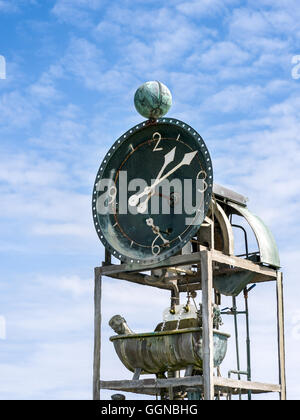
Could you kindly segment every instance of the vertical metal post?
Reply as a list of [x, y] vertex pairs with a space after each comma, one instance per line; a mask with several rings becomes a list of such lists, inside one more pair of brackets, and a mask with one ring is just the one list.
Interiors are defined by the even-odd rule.
[[[238, 327], [237, 320], [237, 316], [236, 312], [237, 310], [236, 301], [236, 297], [234, 296], [233, 295], [232, 300], [233, 305], [232, 309], [234, 317], [235, 336], [236, 350], [236, 351], [237, 371], [239, 372], [240, 370], [240, 365], [239, 348]], [[241, 379], [241, 377], [239, 373], [238, 372], [238, 379]]]
[[[250, 340], [249, 323], [249, 319], [248, 300], [248, 290], [246, 287], [244, 290], [245, 307], [246, 323], [246, 340], [247, 360], [247, 380], [251, 382], [251, 364], [250, 345]], [[252, 395], [251, 391], [248, 391], [248, 400], [252, 400]]]
[[104, 265], [111, 265], [111, 254], [106, 248], [105, 251], [105, 260], [103, 264]]
[[100, 400], [100, 373], [101, 351], [101, 302], [102, 284], [101, 269], [95, 267], [94, 282], [95, 280], [94, 289], [94, 352], [93, 375], [93, 400]]
[[[237, 312], [236, 298], [234, 295], [232, 298], [232, 302], [233, 306], [232, 309], [234, 317], [235, 336], [236, 352], [236, 356], [238, 377], [239, 381], [241, 379], [240, 370], [240, 365], [239, 346], [238, 326], [237, 319], [237, 315], [236, 310]], [[239, 400], [241, 400], [242, 399], [241, 392], [239, 394]]]
[[213, 275], [212, 274], [212, 262], [211, 253], [208, 251], [201, 251], [201, 270], [202, 292], [202, 315], [203, 337], [203, 370], [204, 392], [204, 400], [214, 400], [213, 364], [213, 324], [212, 301]]
[[180, 299], [179, 292], [177, 287], [174, 287], [171, 291], [171, 308], [172, 310], [175, 306], [180, 304]]
[[277, 320], [278, 342], [278, 350], [279, 372], [279, 382], [281, 386], [280, 399], [282, 400], [286, 400], [286, 385], [285, 362], [285, 351], [284, 328], [284, 315], [283, 292], [283, 277], [282, 273], [278, 271], [277, 276]]

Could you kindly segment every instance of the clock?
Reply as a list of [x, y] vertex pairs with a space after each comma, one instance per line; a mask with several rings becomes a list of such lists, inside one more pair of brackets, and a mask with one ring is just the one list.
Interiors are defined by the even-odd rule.
[[98, 235], [104, 246], [114, 256], [122, 261], [142, 265], [153, 264], [163, 260], [179, 252], [183, 246], [195, 236], [207, 213], [212, 198], [213, 174], [212, 164], [209, 152], [201, 136], [188, 124], [173, 118], [159, 118], [155, 120], [147, 120], [133, 127], [116, 140], [106, 155], [98, 171], [94, 186], [92, 203], [94, 224]]

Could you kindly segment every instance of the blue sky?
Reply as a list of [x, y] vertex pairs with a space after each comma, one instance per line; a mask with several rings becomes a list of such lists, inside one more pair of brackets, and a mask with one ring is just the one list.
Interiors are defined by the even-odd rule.
[[[141, 120], [133, 106], [133, 95], [138, 86], [148, 80], [160, 80], [170, 88], [174, 104], [168, 115], [186, 121], [202, 135], [212, 155], [215, 181], [249, 196], [249, 209], [263, 218], [273, 231], [279, 246], [285, 278], [287, 373], [289, 398], [300, 398], [299, 374], [300, 324], [298, 265], [300, 254], [299, 236], [300, 142], [300, 79], [292, 78], [293, 57], [300, 54], [300, 8], [297, 0], [225, 0], [175, 0], [169, 1], [129, 0], [0, 0], [0, 55], [6, 59], [6, 79], [0, 79], [0, 265], [0, 320], [6, 327], [6, 339], [0, 338], [0, 398], [43, 399], [91, 399], [93, 332], [93, 268], [103, 260], [103, 249], [93, 228], [90, 202], [94, 178], [105, 152], [122, 133]], [[103, 336], [103, 379], [130, 378], [113, 353], [107, 321], [115, 313], [122, 313], [135, 331], [152, 330], [161, 317], [162, 310], [168, 305], [168, 294], [104, 278]], [[254, 338], [253, 347], [254, 379], [276, 382], [276, 330], [274, 326], [275, 288], [265, 284], [253, 291], [251, 323]], [[229, 368], [235, 363], [230, 353], [226, 359]], [[103, 398], [109, 398], [111, 393], [103, 392]]]

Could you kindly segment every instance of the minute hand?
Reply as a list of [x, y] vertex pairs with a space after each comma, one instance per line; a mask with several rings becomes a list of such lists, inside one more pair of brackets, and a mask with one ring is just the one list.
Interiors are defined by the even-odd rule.
[[145, 195], [149, 194], [150, 191], [155, 189], [156, 186], [167, 178], [173, 173], [177, 170], [182, 166], [187, 165], [189, 165], [197, 153], [197, 151], [194, 152], [186, 153], [184, 157], [181, 162], [177, 165], [171, 170], [163, 176], [160, 178], [156, 179], [152, 185], [150, 186], [148, 190], [138, 195], [138, 198], [140, 198], [144, 196]]

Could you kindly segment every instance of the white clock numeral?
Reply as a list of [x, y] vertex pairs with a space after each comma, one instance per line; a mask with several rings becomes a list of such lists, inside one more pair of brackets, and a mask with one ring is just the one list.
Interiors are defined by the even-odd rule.
[[[204, 186], [203, 190], [199, 189], [197, 189], [198, 192], [203, 193], [207, 190], [208, 186], [207, 181], [206, 183], [207, 173], [203, 170], [199, 172], [197, 176], [197, 179], [200, 179], [203, 181]], [[200, 178], [200, 176], [204, 176], [202, 177]]]
[[169, 246], [169, 241], [164, 238], [160, 232], [160, 228], [159, 227], [154, 225], [154, 222], [152, 218], [148, 218], [147, 220], [146, 218], [146, 224], [150, 227], [151, 227], [154, 234], [157, 235], [154, 239], [151, 246], [152, 252], [153, 255], [155, 256], [159, 255], [161, 251], [161, 247], [159, 245], [155, 245], [155, 242], [160, 238], [163, 242], [163, 244]]
[[108, 203], [109, 205], [113, 203], [115, 201], [117, 194], [117, 188], [115, 186], [111, 186], [108, 191], [108, 196], [109, 194], [110, 199]]
[[157, 132], [156, 131], [153, 135], [153, 138], [152, 136], [153, 140], [155, 140], [157, 136], [157, 139], [158, 137], [157, 142], [153, 150], [154, 151], [160, 151], [164, 149], [162, 147], [158, 148], [158, 146], [161, 140], [161, 134]]
[[152, 254], [155, 256], [159, 255], [161, 251], [161, 249], [159, 245], [154, 245], [154, 241], [155, 242], [157, 238], [153, 241], [152, 246]]

